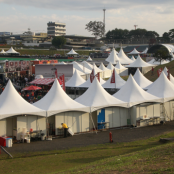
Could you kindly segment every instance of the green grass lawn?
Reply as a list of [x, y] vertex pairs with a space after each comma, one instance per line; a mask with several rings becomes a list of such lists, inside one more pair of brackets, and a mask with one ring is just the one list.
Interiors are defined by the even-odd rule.
[[[173, 132], [167, 133], [157, 137], [153, 137], [149, 139], [136, 141], [132, 142], [122, 143], [107, 144], [95, 145], [79, 148], [75, 148], [67, 150], [52, 151], [42, 152], [34, 152], [23, 154], [11, 154], [15, 157], [12, 159], [8, 158], [6, 154], [2, 153], [0, 156], [0, 173], [4, 174], [9, 173], [15, 173], [19, 174], [28, 173], [32, 174], [39, 173], [113, 173], [113, 171], [126, 171], [131, 172], [138, 173], [138, 171], [146, 171], [147, 165], [151, 166], [153, 165], [158, 166], [158, 170], [154, 167], [147, 168], [149, 172], [151, 170], [155, 172], [160, 169], [161, 171], [165, 170], [169, 170], [173, 171], [171, 161], [173, 160], [174, 150], [174, 143], [166, 144], [166, 145], [159, 142], [159, 137], [174, 137], [174, 130]], [[155, 163], [151, 162], [155, 160]], [[159, 166], [160, 163], [163, 166]], [[165, 165], [162, 163], [165, 162]]]

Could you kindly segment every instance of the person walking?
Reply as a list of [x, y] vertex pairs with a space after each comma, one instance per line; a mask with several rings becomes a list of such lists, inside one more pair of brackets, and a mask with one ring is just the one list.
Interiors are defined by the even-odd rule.
[[61, 123], [62, 127], [64, 130], [64, 138], [66, 138], [67, 137], [68, 127], [65, 123]]

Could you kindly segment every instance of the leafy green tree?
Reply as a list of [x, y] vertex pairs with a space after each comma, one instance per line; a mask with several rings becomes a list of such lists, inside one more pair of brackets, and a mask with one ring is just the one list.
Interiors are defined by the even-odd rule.
[[170, 42], [170, 39], [169, 34], [170, 33], [167, 32], [163, 33], [162, 38], [163, 36], [163, 38], [166, 42]]
[[170, 39], [173, 40], [174, 40], [174, 29], [169, 30], [169, 33], [168, 34]]
[[54, 37], [52, 41], [52, 45], [58, 48], [62, 48], [62, 46], [66, 44], [66, 39], [62, 36], [56, 36], [58, 37]]
[[168, 60], [166, 59], [171, 60], [172, 57], [165, 48], [163, 49], [157, 50], [154, 55], [156, 61], [160, 61], [160, 65], [161, 63], [161, 61], [164, 60]]
[[86, 23], [86, 28], [84, 28], [90, 32], [92, 32], [92, 36], [93, 34], [96, 38], [99, 37], [103, 37], [105, 32], [105, 26], [103, 22], [99, 21], [90, 21], [87, 25]]
[[124, 30], [122, 29], [114, 28], [116, 29], [107, 32], [106, 35], [106, 37], [109, 41], [109, 39], [114, 40], [128, 39], [129, 34], [129, 30], [125, 29]]

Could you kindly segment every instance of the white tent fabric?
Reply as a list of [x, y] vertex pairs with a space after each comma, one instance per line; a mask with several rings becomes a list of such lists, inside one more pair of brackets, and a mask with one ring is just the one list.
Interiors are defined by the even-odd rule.
[[12, 47], [7, 51], [6, 52], [6, 53], [13, 54], [19, 54], [19, 52], [16, 52]]
[[143, 90], [136, 82], [132, 76], [133, 75], [130, 75], [125, 85], [117, 92], [113, 95], [115, 97], [120, 100], [124, 101], [128, 103], [128, 106], [126, 107], [131, 107], [138, 104], [146, 102], [161, 102], [161, 100], [157, 97], [150, 94]]
[[118, 63], [116, 62], [120, 60], [119, 59], [116, 52], [114, 48], [113, 48], [111, 53], [110, 54], [106, 60], [105, 58], [105, 61], [110, 62], [113, 64], [114, 64]]
[[[155, 61], [157, 60], [153, 59], [148, 62], [147, 63], [154, 65], [160, 65], [160, 61]], [[163, 60], [162, 59], [161, 64], [165, 64], [169, 63], [169, 61]]]
[[43, 79], [44, 78], [43, 75], [37, 75], [36, 74], [35, 79], [41, 79], [39, 78]]
[[103, 72], [103, 78], [109, 78], [110, 77], [112, 72], [111, 71], [111, 70], [105, 67], [101, 61], [100, 67], [99, 65], [99, 70], [100, 68]]
[[81, 64], [81, 65], [90, 70], [94, 69], [93, 68], [93, 65], [92, 65], [89, 63], [85, 61], [79, 63]]
[[75, 61], [74, 61], [70, 64], [73, 64], [73, 68], [74, 68], [82, 72], [82, 73], [89, 74], [91, 73], [91, 69], [90, 71], [89, 69], [84, 67]]
[[110, 61], [107, 67], [107, 69], [113, 70], [115, 68]]
[[4, 50], [3, 48], [2, 51], [1, 50], [0, 54], [7, 54]]
[[82, 75], [86, 75], [84, 72], [80, 71], [77, 69], [73, 68], [73, 73], [74, 75], [75, 71], [77, 71], [79, 75], [84, 76]]
[[114, 67], [117, 69], [127, 69], [127, 68], [121, 65], [120, 61], [118, 61], [117, 65]]
[[67, 55], [77, 55], [78, 53], [73, 50], [73, 47], [70, 52], [67, 53]]
[[76, 101], [86, 106], [87, 106], [91, 107], [91, 111], [93, 111], [106, 107], [116, 106], [120, 106], [125, 107], [127, 104], [122, 101], [119, 100], [110, 95], [108, 92], [106, 92], [98, 81], [97, 78], [94, 78], [93, 82], [86, 92], [75, 100]]
[[111, 76], [102, 86], [104, 88], [114, 89], [112, 88], [117, 89], [119, 89], [127, 82], [125, 81], [118, 75], [116, 69], [114, 72], [114, 70], [112, 71], [116, 74], [114, 75], [115, 77], [115, 83], [111, 83], [111, 80], [113, 77], [112, 78], [113, 74]]
[[121, 47], [118, 55], [121, 65], [122, 64], [128, 64], [133, 63], [133, 61], [127, 57], [122, 48]]
[[63, 61], [58, 63], [59, 64], [68, 64]]
[[150, 87], [147, 91], [149, 93], [158, 97], [162, 99], [163, 102], [166, 102], [170, 100], [174, 99], [174, 84], [169, 81], [164, 72], [162, 72], [160, 76]]
[[4, 90], [0, 96], [0, 119], [3, 119], [11, 116], [20, 115], [31, 115], [46, 116], [46, 111], [38, 108], [34, 106], [33, 106], [21, 97], [12, 84], [10, 80], [9, 80]]
[[84, 83], [85, 83], [85, 81], [79, 74], [77, 70], [75, 70], [75, 73], [73, 75], [65, 84], [66, 87], [76, 87]]
[[87, 60], [88, 61], [92, 61], [92, 58], [89, 56]]
[[[165, 75], [168, 76], [168, 69], [165, 67], [163, 71]], [[172, 82], [174, 84], [174, 77], [170, 74], [170, 82]], [[171, 73], [169, 72], [169, 73]]]
[[142, 52], [139, 54], [146, 54], [148, 50], [148, 48], [147, 48]]
[[40, 100], [32, 105], [42, 109], [44, 108], [47, 112], [47, 117], [54, 115], [58, 113], [69, 111], [78, 111], [89, 112], [89, 108], [79, 103], [78, 103], [69, 97], [64, 91], [57, 80], [56, 78], [51, 88], [47, 94]]
[[93, 70], [94, 68], [96, 73], [100, 72], [104, 72], [96, 66], [94, 62], [93, 64]]
[[133, 54], [134, 55], [139, 54], [141, 53], [137, 51], [135, 47], [134, 50], [127, 54]]
[[135, 61], [136, 60], [132, 54], [131, 59], [133, 61]]
[[152, 82], [145, 77], [140, 71], [139, 68], [137, 68], [136, 73], [134, 75], [134, 79], [141, 88], [146, 89], [147, 89], [148, 86], [152, 84]]
[[101, 63], [99, 67], [99, 69], [103, 70], [101, 71], [107, 71], [111, 69], [106, 68], [102, 62]]
[[141, 67], [145, 67], [154, 66], [151, 64], [147, 63], [143, 60], [142, 59], [138, 54], [137, 60], [136, 58], [136, 61], [135, 61], [129, 65], [125, 66], [128, 67], [138, 67], [136, 68]]

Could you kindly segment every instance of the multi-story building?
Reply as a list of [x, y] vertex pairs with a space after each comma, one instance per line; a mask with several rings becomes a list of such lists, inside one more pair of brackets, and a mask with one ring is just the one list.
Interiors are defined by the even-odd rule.
[[48, 22], [47, 25], [48, 26], [47, 29], [47, 35], [50, 36], [59, 36], [66, 35], [66, 24], [65, 23], [55, 22]]

